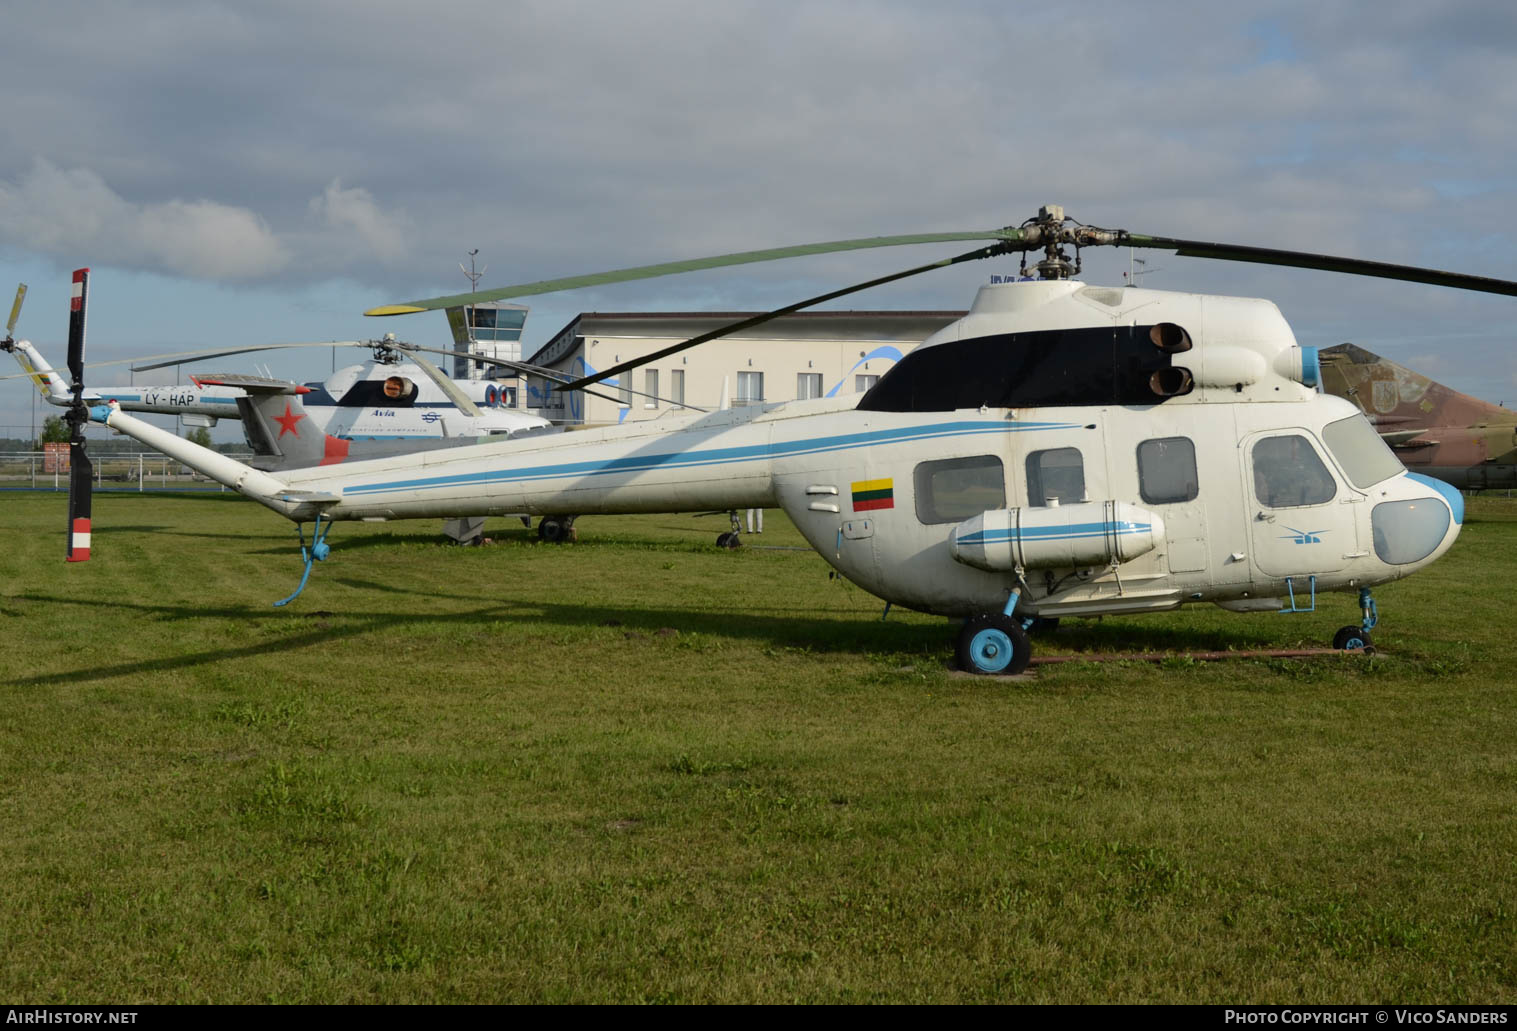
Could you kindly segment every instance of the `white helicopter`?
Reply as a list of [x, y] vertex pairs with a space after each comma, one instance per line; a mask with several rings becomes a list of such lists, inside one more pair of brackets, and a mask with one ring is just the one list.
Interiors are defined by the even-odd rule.
[[[789, 402], [318, 469], [268, 475], [198, 447], [104, 405], [91, 417], [162, 451], [300, 524], [307, 576], [333, 520], [453, 515], [668, 512], [779, 506], [836, 571], [889, 603], [966, 619], [956, 647], [960, 666], [976, 673], [1013, 674], [1026, 668], [1031, 651], [1027, 629], [1039, 618], [1169, 610], [1191, 602], [1213, 602], [1234, 611], [1312, 611], [1319, 591], [1358, 591], [1362, 620], [1337, 631], [1336, 648], [1368, 648], [1378, 615], [1369, 588], [1414, 573], [1447, 551], [1461, 529], [1463, 498], [1448, 485], [1407, 473], [1355, 406], [1317, 391], [1316, 350], [1300, 346], [1270, 301], [1084, 285], [1063, 248], [1106, 244], [1333, 270], [1511, 294], [1517, 284], [1375, 262], [1146, 236], [1079, 225], [1051, 205], [1017, 228], [837, 242], [626, 270], [481, 292], [462, 298], [484, 300], [832, 250], [971, 239], [996, 241], [978, 250], [823, 295], [726, 328], [726, 332], [861, 289], [954, 263], [1017, 251], [1044, 250], [1030, 280], [983, 287], [968, 314], [920, 344], [863, 396]], [[450, 297], [377, 308], [371, 315], [427, 310], [460, 302]], [[720, 330], [639, 360], [640, 365], [721, 334]], [[563, 387], [574, 389], [627, 370], [619, 366]], [[312, 548], [305, 549], [303, 523], [313, 522]]]
[[[392, 333], [381, 340], [284, 345], [192, 353], [170, 361], [134, 366], [133, 372], [148, 371], [193, 360], [288, 347], [367, 347], [374, 353], [370, 360], [336, 370], [324, 381], [302, 384], [301, 393], [306, 415], [321, 432], [339, 441], [427, 441], [539, 432], [552, 425], [544, 418], [503, 406], [503, 393], [495, 383], [481, 380], [454, 381], [417, 352], [423, 349], [395, 339]], [[117, 403], [123, 410], [180, 416], [188, 426], [214, 426], [218, 419], [244, 419], [238, 401], [249, 396], [242, 374], [193, 373], [188, 384], [145, 385], [91, 390], [84, 400], [94, 403]], [[0, 348], [11, 353], [48, 403], [62, 407], [73, 403], [69, 387], [29, 340], [13, 340], [14, 325], [25, 291], [24, 284], [19, 290], [6, 340], [0, 341]]]

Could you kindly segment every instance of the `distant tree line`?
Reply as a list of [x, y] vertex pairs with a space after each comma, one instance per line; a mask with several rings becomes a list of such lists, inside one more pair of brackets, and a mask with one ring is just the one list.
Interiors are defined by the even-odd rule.
[[[69, 427], [61, 416], [47, 416], [37, 440], [10, 438], [0, 438], [0, 452], [20, 453], [41, 450], [43, 443], [67, 443], [70, 438]], [[137, 453], [150, 450], [131, 438], [117, 437], [102, 439], [91, 437], [88, 444], [90, 454]], [[186, 432], [185, 437], [192, 442], [225, 453], [246, 453], [248, 449], [244, 442], [221, 444], [213, 443], [209, 429], [201, 426]]]

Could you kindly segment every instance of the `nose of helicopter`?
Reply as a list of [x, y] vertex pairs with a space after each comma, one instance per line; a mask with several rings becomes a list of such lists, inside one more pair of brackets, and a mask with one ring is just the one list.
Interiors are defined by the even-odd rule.
[[1449, 505], [1453, 521], [1456, 527], [1462, 526], [1464, 511], [1464, 502], [1463, 497], [1459, 490], [1446, 482], [1416, 473], [1408, 473], [1410, 479], [1426, 487], [1430, 488]]
[[1436, 558], [1446, 551], [1457, 537], [1464, 517], [1464, 501], [1459, 491], [1447, 483], [1417, 473], [1407, 473], [1405, 479], [1405, 491], [1401, 499], [1382, 502], [1374, 507], [1371, 514], [1375, 552], [1381, 560], [1392, 565], [1421, 564]]

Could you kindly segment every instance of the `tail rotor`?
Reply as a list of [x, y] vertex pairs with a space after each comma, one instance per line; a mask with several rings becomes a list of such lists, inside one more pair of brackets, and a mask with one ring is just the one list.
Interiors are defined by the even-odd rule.
[[84, 400], [84, 358], [89, 270], [85, 268], [74, 271], [71, 294], [68, 347], [68, 367], [72, 382], [72, 402], [64, 418], [70, 427], [70, 479], [68, 517], [68, 537], [66, 558], [68, 562], [86, 561], [90, 558], [92, 465], [87, 453], [84, 426], [89, 420], [89, 412]]

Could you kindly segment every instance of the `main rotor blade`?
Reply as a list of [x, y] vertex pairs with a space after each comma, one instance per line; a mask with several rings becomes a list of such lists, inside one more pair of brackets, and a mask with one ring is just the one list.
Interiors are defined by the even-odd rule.
[[[134, 365], [130, 371], [135, 372], [149, 371], [199, 360], [279, 349], [346, 346], [371, 347], [371, 341], [327, 341], [323, 342], [300, 342], [263, 345], [253, 345], [230, 350], [216, 350], [212, 349], [169, 353], [119, 361], [96, 363], [100, 365], [123, 364], [134, 361], [148, 361], [154, 364]], [[168, 359], [159, 362], [155, 359]]]
[[1491, 293], [1517, 296], [1517, 282], [1438, 270], [1358, 259], [1276, 249], [1195, 241], [1124, 233], [1126, 238], [1118, 241], [1118, 245], [1175, 250], [1178, 255], [1313, 269], [1428, 284]]
[[624, 362], [590, 376], [575, 380], [554, 389], [562, 391], [582, 389], [586, 386], [724, 336], [763, 324], [776, 318], [831, 300], [877, 286], [956, 264], [990, 257], [1017, 249], [1009, 243], [1003, 242], [953, 257], [927, 264], [831, 292], [736, 322], [644, 356]]
[[1020, 229], [1008, 227], [992, 230], [936, 233], [853, 239], [738, 253], [693, 260], [665, 263], [510, 286], [482, 291], [380, 306], [366, 311], [365, 315], [382, 316], [412, 313], [516, 297], [665, 276], [699, 270], [827, 253], [919, 244], [983, 240], [996, 240], [1008, 245], [1025, 241], [1026, 233]]

